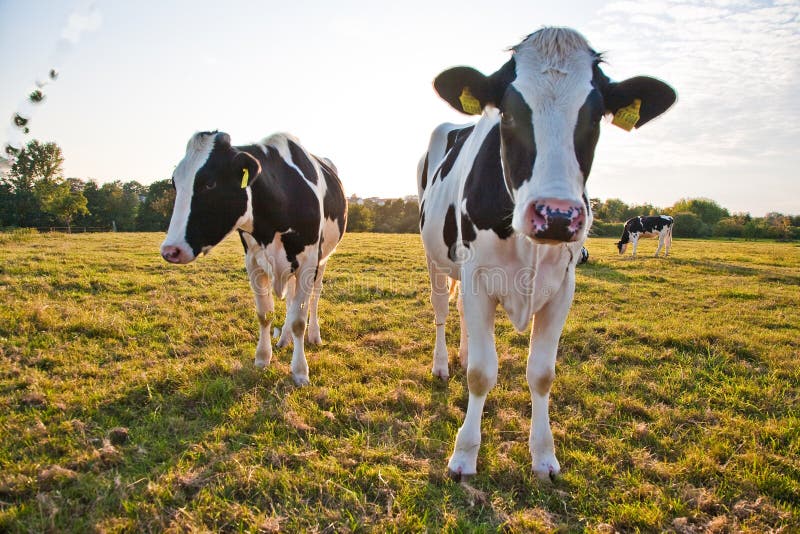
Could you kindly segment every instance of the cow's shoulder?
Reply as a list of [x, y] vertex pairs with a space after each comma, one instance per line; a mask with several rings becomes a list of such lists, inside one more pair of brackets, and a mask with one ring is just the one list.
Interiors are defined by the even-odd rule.
[[[318, 241], [321, 221], [320, 203], [316, 188], [305, 175], [309, 168], [303, 169], [292, 156], [292, 149], [289, 143], [275, 143], [276, 135], [260, 146], [266, 154], [266, 162], [259, 179], [251, 183], [254, 228], [252, 235], [262, 246], [273, 241], [275, 233], [280, 233], [288, 254], [296, 255], [306, 247]], [[308, 165], [313, 166], [309, 160]]]
[[495, 232], [499, 238], [505, 239], [512, 235], [511, 221], [513, 214], [514, 205], [503, 176], [500, 152], [500, 140], [499, 125], [494, 125], [478, 147], [464, 185], [462, 205], [462, 238], [466, 244], [475, 239], [475, 230], [490, 230]]

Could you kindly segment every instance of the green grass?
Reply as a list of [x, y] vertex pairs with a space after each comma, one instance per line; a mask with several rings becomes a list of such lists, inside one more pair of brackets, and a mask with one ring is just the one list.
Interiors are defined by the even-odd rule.
[[[328, 266], [321, 308], [323, 347], [308, 347], [312, 386], [297, 389], [289, 376], [290, 349], [275, 350], [272, 367], [262, 371], [252, 365], [258, 327], [238, 240], [231, 239], [189, 267], [170, 267], [157, 256], [161, 234], [0, 235], [0, 531], [144, 532], [149, 531], [511, 531], [759, 531], [800, 528], [800, 252], [798, 245], [757, 242], [676, 240], [671, 258], [654, 260], [655, 241], [642, 242], [637, 260], [617, 256], [612, 239], [590, 239], [591, 263], [579, 268], [577, 296], [563, 334], [550, 413], [563, 475], [554, 485], [539, 483], [531, 473], [527, 441], [531, 405], [524, 373], [528, 335], [516, 333], [502, 313], [496, 327], [501, 376], [486, 405], [478, 475], [464, 485], [446, 478], [446, 461], [466, 406], [465, 372], [453, 363], [447, 385], [430, 378], [434, 326], [419, 236], [348, 234]], [[447, 326], [452, 363], [456, 359], [458, 323], [454, 308]]]

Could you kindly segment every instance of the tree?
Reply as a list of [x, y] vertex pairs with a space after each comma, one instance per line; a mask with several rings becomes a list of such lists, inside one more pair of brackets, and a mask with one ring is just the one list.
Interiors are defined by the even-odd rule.
[[144, 202], [139, 207], [136, 222], [136, 229], [139, 231], [165, 231], [168, 227], [175, 198], [175, 192], [170, 179], [153, 182], [148, 188]]
[[83, 182], [77, 179], [65, 179], [57, 178], [39, 180], [34, 185], [34, 192], [43, 211], [53, 216], [60, 223], [64, 223], [71, 232], [71, 224], [75, 216], [81, 214], [88, 214], [87, 201], [82, 192], [84, 187]]
[[99, 185], [93, 181], [87, 183], [83, 192], [87, 199], [91, 215], [81, 220], [84, 225], [109, 228], [115, 226], [118, 231], [132, 231], [136, 229], [136, 220], [140, 205], [147, 194], [147, 187], [135, 182], [123, 183], [117, 180]]
[[597, 201], [593, 208], [594, 217], [606, 222], [625, 222], [629, 217], [629, 207], [626, 203], [619, 199], [611, 198], [613, 199], [608, 199], [604, 202]]
[[347, 231], [356, 232], [366, 232], [371, 231], [374, 225], [374, 216], [371, 210], [365, 205], [354, 202], [350, 202], [348, 206], [348, 210]]
[[59, 146], [53, 142], [42, 143], [37, 140], [32, 140], [21, 150], [17, 153], [7, 177], [13, 193], [13, 211], [15, 215], [14, 224], [18, 226], [32, 226], [49, 225], [52, 221], [52, 217], [48, 217], [48, 212], [44, 210], [34, 190], [35, 182], [44, 180], [53, 185], [62, 177], [63, 154]]
[[684, 198], [675, 203], [673, 207], [668, 210], [671, 213], [690, 212], [695, 214], [707, 225], [713, 226], [721, 219], [731, 216], [728, 211], [713, 200], [705, 198], [696, 198], [692, 199]]
[[0, 228], [5, 227], [16, 226], [17, 219], [15, 210], [14, 209], [14, 200], [15, 198], [11, 184], [8, 180], [3, 177], [0, 177]]
[[673, 213], [674, 223], [674, 228], [673, 232], [676, 237], [705, 237], [710, 235], [710, 229], [708, 225], [704, 223], [700, 217], [694, 213], [690, 212]]

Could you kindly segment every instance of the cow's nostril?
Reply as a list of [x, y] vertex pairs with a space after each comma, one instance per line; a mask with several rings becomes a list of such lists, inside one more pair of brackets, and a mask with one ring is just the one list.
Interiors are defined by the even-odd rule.
[[180, 260], [181, 252], [178, 247], [170, 246], [163, 248], [161, 254], [164, 259], [169, 262], [174, 263]]
[[536, 205], [532, 211], [531, 209], [531, 221], [533, 226], [535, 230], [539, 230], [544, 228], [547, 224], [546, 207], [543, 205]]
[[528, 211], [531, 237], [547, 241], [556, 241], [567, 242], [576, 240], [579, 236], [580, 230], [585, 226], [585, 210], [582, 205], [574, 202], [557, 199], [540, 199], [530, 203]]

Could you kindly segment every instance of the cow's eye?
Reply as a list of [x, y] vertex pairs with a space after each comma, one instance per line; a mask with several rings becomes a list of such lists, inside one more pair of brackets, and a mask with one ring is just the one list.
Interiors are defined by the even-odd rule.
[[205, 185], [205, 190], [208, 191], [213, 190], [216, 186], [217, 185], [215, 180], [210, 180], [212, 181], [208, 181]]

